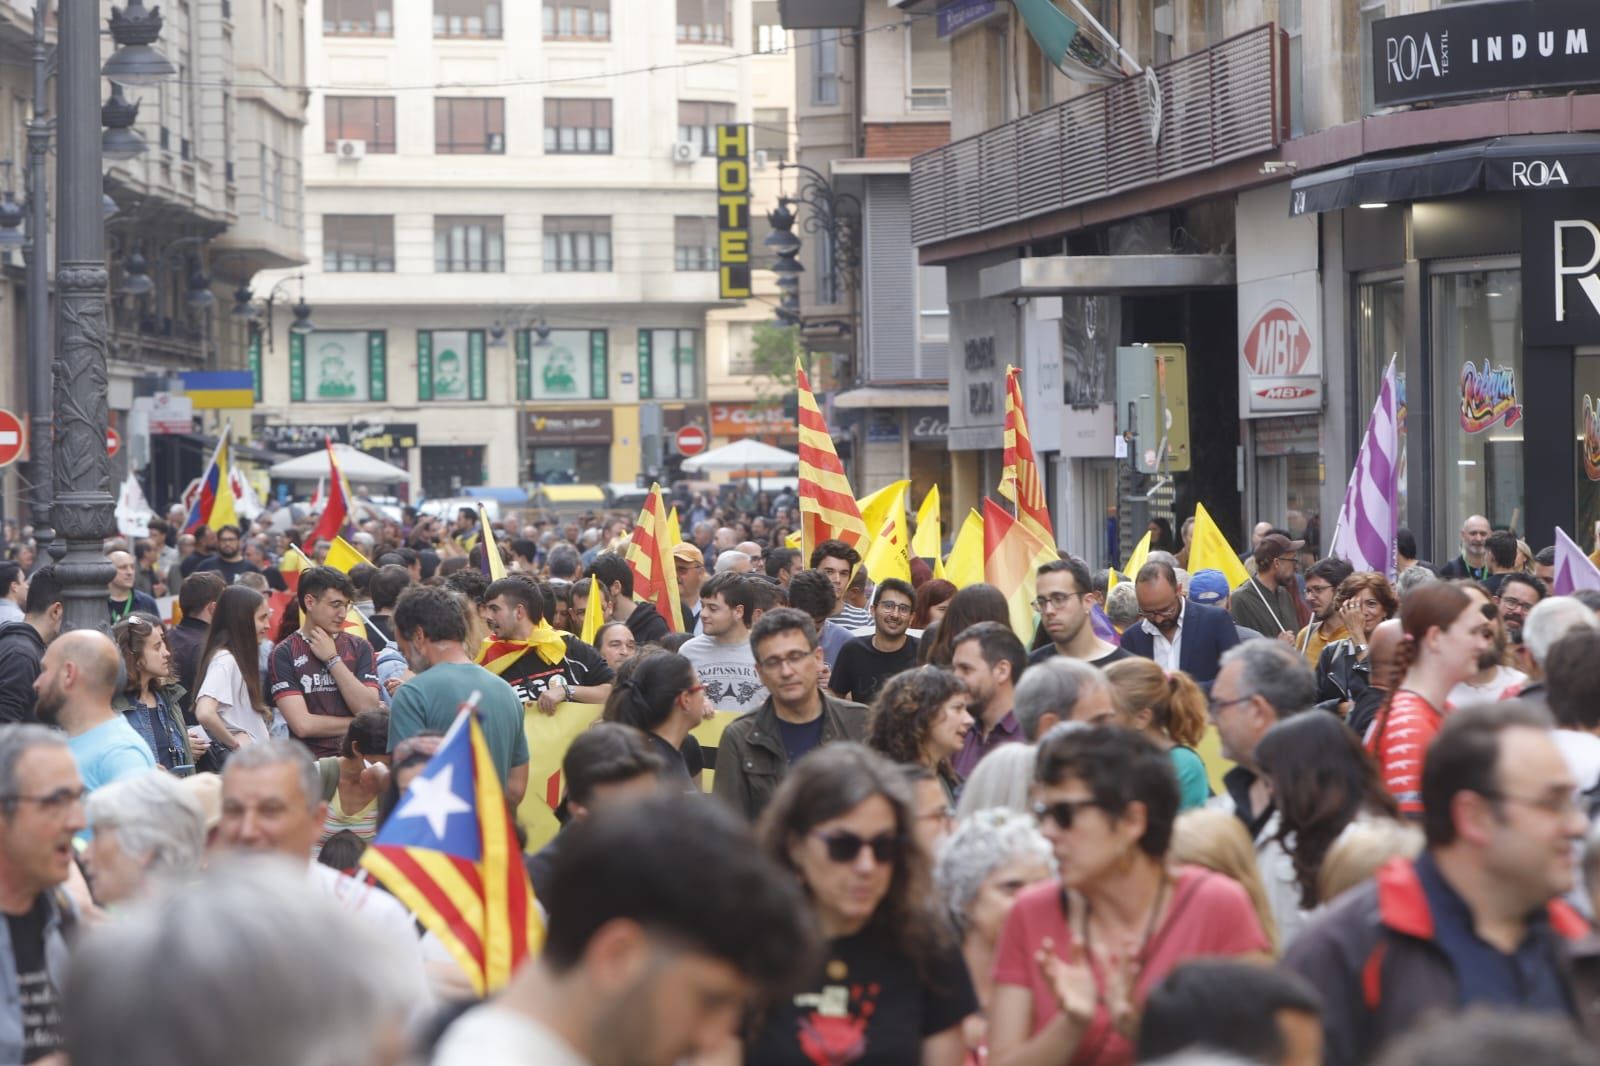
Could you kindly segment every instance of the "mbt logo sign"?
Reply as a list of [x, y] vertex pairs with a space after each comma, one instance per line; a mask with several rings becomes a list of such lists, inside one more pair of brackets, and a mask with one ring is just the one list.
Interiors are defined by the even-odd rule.
[[1511, 163], [1511, 178], [1513, 186], [1542, 188], [1553, 185], [1568, 186], [1569, 182], [1565, 169], [1559, 159], [1552, 162], [1540, 160], [1516, 160]]
[[1304, 372], [1312, 351], [1312, 339], [1301, 318], [1289, 303], [1275, 300], [1263, 310], [1249, 330], [1244, 343], [1244, 356], [1251, 371], [1260, 376], [1294, 376]]
[[1559, 219], [1554, 222], [1555, 318], [1557, 322], [1568, 322], [1567, 280], [1573, 279], [1596, 313], [1600, 315], [1600, 276], [1593, 272], [1600, 263], [1600, 229], [1586, 219]]

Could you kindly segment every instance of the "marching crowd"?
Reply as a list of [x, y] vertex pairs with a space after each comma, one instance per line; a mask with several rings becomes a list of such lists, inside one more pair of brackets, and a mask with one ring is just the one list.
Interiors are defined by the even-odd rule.
[[[869, 581], [852, 546], [825, 540], [806, 559], [786, 544], [798, 514], [792, 495], [728, 508], [684, 498], [686, 540], [673, 550], [682, 619], [635, 599], [624, 517], [505, 524], [487, 544], [477, 514], [364, 521], [351, 540], [362, 561], [284, 569], [309, 524], [270, 510], [246, 526], [179, 534], [182, 515], [108, 547], [107, 631], [62, 631], [62, 589], [46, 556], [16, 531], [0, 583], [0, 1063], [527, 1066], [670, 1066], [675, 1063], [1111, 1066], [1134, 1062], [1283, 1064], [1600, 1063], [1600, 835], [1600, 593], [1551, 594], [1552, 560], [1474, 515], [1461, 527], [1461, 556], [1435, 569], [1401, 531], [1398, 580], [1313, 558], [1285, 530], [1256, 527], [1242, 584], [1213, 569], [1187, 572], [1188, 546], [1153, 551], [1134, 574], [1113, 576], [1066, 555], [1037, 569], [1035, 632], [1015, 633], [1006, 589], [953, 585], [913, 559], [912, 580]], [[357, 866], [363, 850], [401, 806], [469, 696], [508, 805], [543, 802], [550, 783], [531, 780], [527, 719], [575, 702], [600, 708], [562, 757], [557, 834], [524, 857], [547, 932], [542, 947], [492, 999], [478, 1003], [457, 959]], [[712, 745], [695, 735], [718, 712], [733, 712]], [[500, 551], [509, 574], [488, 580], [484, 552]]]

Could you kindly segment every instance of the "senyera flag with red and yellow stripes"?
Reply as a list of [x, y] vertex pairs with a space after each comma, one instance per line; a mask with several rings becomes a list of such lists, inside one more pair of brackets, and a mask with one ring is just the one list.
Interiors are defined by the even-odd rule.
[[479, 998], [504, 986], [523, 959], [540, 948], [545, 931], [522, 860], [510, 812], [475, 709], [480, 695], [476, 692], [464, 703], [435, 756], [411, 784], [393, 814], [361, 859], [361, 865], [413, 912], [424, 927], [435, 934], [468, 975]]
[[684, 632], [680, 597], [672, 551], [676, 545], [670, 527], [668, 512], [658, 483], [653, 483], [632, 531], [625, 557], [633, 576], [633, 593], [636, 600], [651, 603], [673, 632]]
[[864, 555], [869, 539], [867, 529], [803, 367], [797, 358], [799, 489], [802, 565], [807, 565], [813, 551], [823, 540], [840, 539]]
[[1016, 506], [1016, 519], [1031, 534], [1050, 546], [1056, 543], [1046, 497], [1027, 422], [1020, 386], [1020, 369], [1008, 364], [1006, 379], [1006, 403], [1003, 437], [1003, 468], [998, 492]]

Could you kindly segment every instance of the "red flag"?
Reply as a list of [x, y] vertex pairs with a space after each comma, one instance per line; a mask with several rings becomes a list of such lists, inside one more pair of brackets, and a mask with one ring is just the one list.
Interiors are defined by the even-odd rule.
[[330, 468], [329, 485], [325, 508], [317, 525], [308, 535], [305, 542], [312, 549], [318, 541], [330, 542], [341, 533], [347, 523], [349, 512], [349, 501], [346, 482], [339, 469], [330, 438], [326, 443]]
[[821, 540], [840, 539], [864, 554], [875, 531], [868, 531], [828, 431], [825, 420], [810, 388], [808, 377], [797, 359], [799, 487], [803, 565]]

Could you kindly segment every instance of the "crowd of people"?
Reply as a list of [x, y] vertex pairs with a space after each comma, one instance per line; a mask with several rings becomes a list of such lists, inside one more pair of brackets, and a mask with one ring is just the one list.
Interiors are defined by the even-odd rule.
[[[1600, 834], [1600, 594], [1552, 595], [1548, 559], [1475, 515], [1461, 527], [1461, 556], [1435, 569], [1402, 532], [1398, 581], [1305, 553], [1286, 530], [1256, 527], [1240, 584], [1157, 549], [1134, 574], [1114, 575], [1066, 555], [1037, 569], [1033, 632], [1014, 632], [1007, 589], [954, 585], [914, 559], [911, 579], [870, 580], [854, 547], [828, 539], [805, 558], [786, 544], [796, 509], [781, 497], [753, 515], [685, 498], [686, 540], [672, 551], [683, 617], [669, 620], [635, 596], [626, 517], [499, 523], [487, 538], [476, 513], [363, 522], [350, 538], [362, 561], [337, 567], [286, 513], [176, 537], [177, 522], [152, 521], [148, 537], [109, 543], [106, 629], [63, 631], [61, 581], [20, 530], [0, 576], [0, 1063], [524, 1066], [899, 1063], [927, 1066], [1113, 1066], [1134, 1062], [1282, 1064], [1600, 1063]], [[506, 987], [480, 1002], [458, 958], [358, 866], [363, 852], [402, 805], [469, 696], [509, 809], [555, 801], [560, 830], [524, 856], [547, 936]], [[529, 720], [587, 704], [593, 719], [562, 755], [559, 797], [530, 776]], [[508, 576], [485, 578], [484, 553], [499, 552]], [[302, 544], [311, 565], [287, 567], [289, 545]]]

